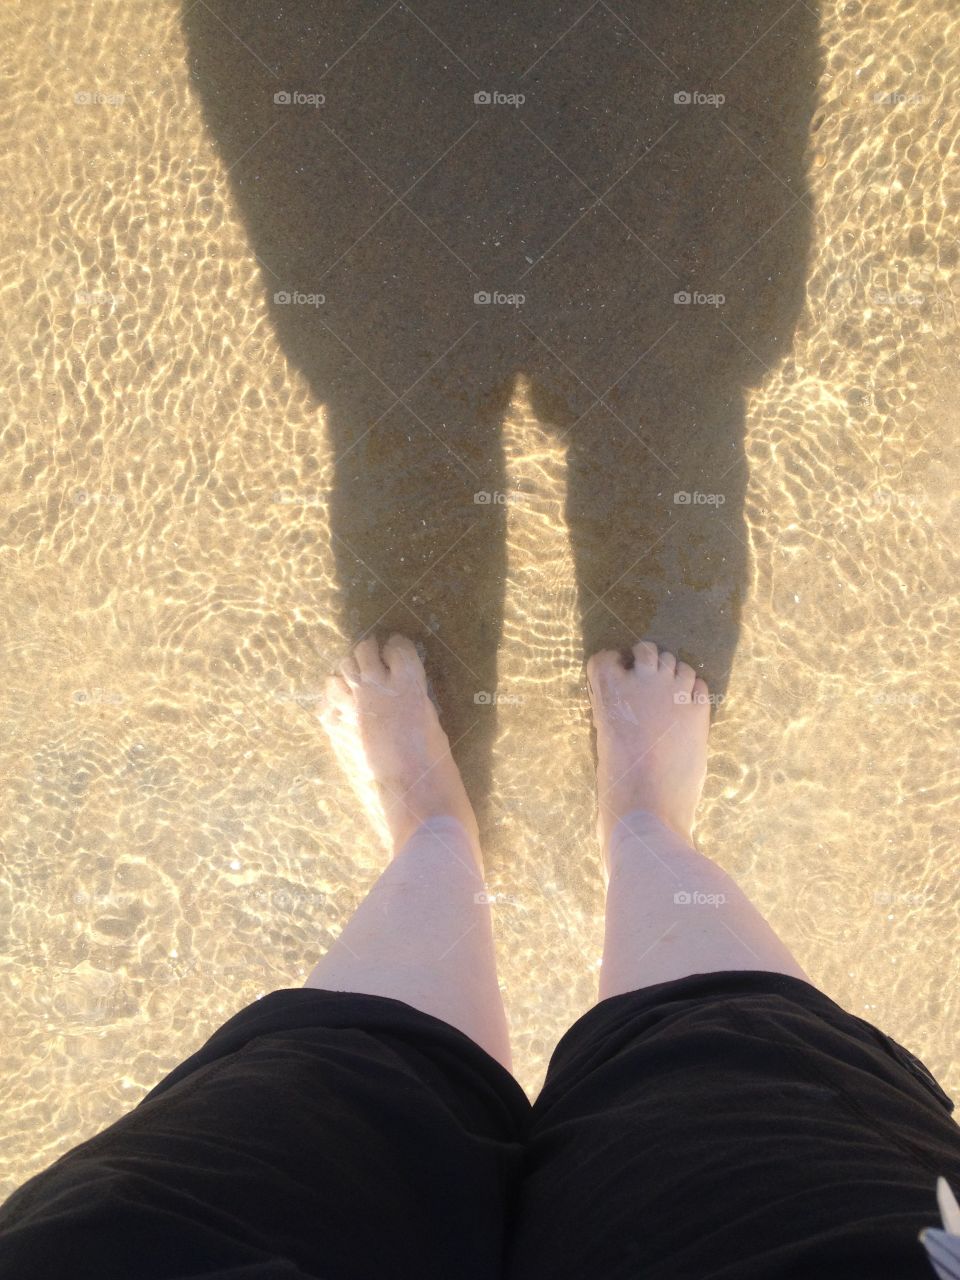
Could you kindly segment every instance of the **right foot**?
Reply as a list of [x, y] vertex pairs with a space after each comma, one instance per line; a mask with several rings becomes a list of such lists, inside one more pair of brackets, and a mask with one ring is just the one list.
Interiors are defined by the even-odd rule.
[[619, 652], [603, 650], [587, 662], [588, 684], [597, 734], [598, 768], [598, 832], [605, 862], [608, 855], [610, 838], [617, 821], [636, 809], [652, 813], [691, 845], [693, 818], [706, 775], [706, 751], [710, 712], [707, 685], [690, 666], [644, 640], [633, 647], [633, 666], [627, 669]]
[[395, 854], [423, 822], [431, 817], [453, 816], [465, 827], [478, 860], [480, 856], [476, 820], [435, 707], [428, 694], [425, 671], [412, 641], [394, 634], [381, 649], [374, 637], [363, 639], [340, 665], [341, 675], [328, 678], [325, 705], [320, 717], [340, 764], [382, 838]]

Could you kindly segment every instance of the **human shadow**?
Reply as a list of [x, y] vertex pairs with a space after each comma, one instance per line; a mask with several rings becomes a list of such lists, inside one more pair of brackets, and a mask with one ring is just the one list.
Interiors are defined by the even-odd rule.
[[783, 0], [599, 4], [483, 5], [474, 13], [442, 3], [341, 5], [310, 0], [183, 0], [189, 69], [259, 263], [280, 342], [324, 409], [336, 462], [330, 514], [343, 625], [351, 635], [402, 629], [425, 644], [456, 753], [475, 798], [486, 797], [505, 574], [505, 472], [500, 430], [520, 373], [529, 380], [533, 411], [568, 448], [567, 521], [574, 551], [585, 654], [649, 636], [701, 665], [714, 693], [722, 694], [733, 657], [748, 569], [744, 449], [745, 397], [788, 352], [803, 299], [811, 220], [805, 161], [820, 65], [817, 17], [809, 5]]

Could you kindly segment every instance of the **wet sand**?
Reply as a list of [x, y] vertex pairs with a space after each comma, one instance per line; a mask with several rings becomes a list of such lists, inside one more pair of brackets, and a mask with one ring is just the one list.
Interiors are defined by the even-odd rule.
[[[957, 21], [944, 0], [917, 0], [891, 17], [879, 6], [732, 3], [709, 21], [682, 3], [663, 24], [646, 11], [557, 7], [465, 31], [434, 8], [356, 6], [321, 23], [288, 3], [284, 25], [265, 22], [266, 5], [89, 2], [51, 14], [32, 0], [0, 18], [13, 110], [4, 128], [3, 358], [0, 771], [3, 786], [0, 984], [3, 1192], [128, 1108], [235, 1009], [270, 988], [299, 984], [377, 875], [382, 859], [312, 720], [326, 671], [364, 627], [400, 627], [422, 643], [484, 830], [504, 984], [521, 1083], [534, 1094], [556, 1038], [594, 999], [603, 920], [583, 656], [646, 633], [700, 665], [720, 697], [698, 842], [750, 891], [826, 993], [903, 1041], [957, 1092], [957, 626], [958, 334]], [[524, 294], [523, 303], [475, 303], [475, 293]], [[522, 104], [472, 101], [478, 91], [526, 97]], [[326, 98], [324, 104], [273, 102], [275, 92]], [[674, 101], [684, 92], [725, 96], [723, 104]], [[725, 302], [674, 302], [685, 291]]]

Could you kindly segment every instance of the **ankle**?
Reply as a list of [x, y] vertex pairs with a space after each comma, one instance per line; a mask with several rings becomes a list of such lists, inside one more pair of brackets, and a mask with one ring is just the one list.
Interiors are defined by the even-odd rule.
[[453, 813], [436, 812], [410, 822], [403, 838], [394, 843], [393, 857], [397, 858], [409, 850], [423, 847], [427, 844], [439, 845], [449, 850], [453, 856], [462, 856], [468, 849], [482, 876], [484, 868], [476, 820], [466, 821], [466, 815], [460, 816]]
[[686, 848], [695, 850], [691, 829], [674, 822], [667, 816], [651, 807], [638, 806], [619, 814], [605, 814], [601, 811], [600, 819], [602, 847], [607, 858], [627, 838], [632, 837], [642, 840], [649, 837], [655, 839], [658, 844], [664, 840], [681, 842]]

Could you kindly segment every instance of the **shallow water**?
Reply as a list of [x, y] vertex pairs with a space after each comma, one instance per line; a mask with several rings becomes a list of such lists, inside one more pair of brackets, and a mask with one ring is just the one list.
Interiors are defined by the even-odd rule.
[[[267, 296], [275, 285], [258, 262], [241, 177], [190, 73], [189, 22], [172, 2], [46, 4], [28, 0], [0, 17], [12, 112], [4, 125], [3, 406], [0, 464], [3, 588], [0, 777], [3, 781], [0, 1111], [3, 1192], [127, 1109], [233, 1011], [266, 990], [300, 983], [377, 875], [382, 858], [312, 722], [324, 675], [382, 598], [373, 569], [347, 581], [342, 538], [370, 536], [360, 514], [343, 516], [342, 394], [324, 398]], [[906, 1043], [957, 1093], [958, 677], [956, 610], [960, 280], [957, 144], [960, 24], [947, 0], [824, 4], [819, 14], [817, 83], [804, 159], [805, 254], [806, 299], [785, 331], [782, 356], [762, 351], [762, 373], [743, 371], [742, 474], [730, 506], [686, 512], [669, 501], [672, 477], [625, 469], [613, 443], [548, 423], [544, 399], [519, 376], [502, 389], [497, 463], [460, 478], [460, 488], [501, 488], [514, 499], [426, 522], [422, 542], [387, 524], [379, 535], [409, 602], [390, 617], [426, 643], [434, 679], [488, 694], [494, 658], [498, 703], [465, 699], [481, 747], [465, 753], [464, 772], [484, 810], [489, 879], [519, 1080], [534, 1094], [558, 1036], [593, 1001], [602, 932], [602, 890], [592, 832], [591, 751], [582, 667], [590, 570], [611, 590], [597, 641], [649, 626], [661, 641], [690, 616], [690, 650], [721, 690], [699, 844], [739, 878], [826, 993]], [[652, 548], [660, 524], [670, 551], [629, 594], [609, 567]], [[436, 473], [408, 467], [398, 481], [411, 509], [442, 490], [444, 451], [434, 443]], [[609, 384], [589, 337], [604, 296], [601, 278], [578, 321], [593, 382]], [[475, 588], [452, 548], [461, 519], [474, 532], [485, 582]], [[591, 469], [609, 481], [608, 501], [584, 514], [582, 477]], [[576, 50], [576, 10], [537, 47]], [[640, 516], [609, 497], [619, 482], [646, 486]], [[756, 32], [754, 58], [778, 37], [773, 28]], [[395, 37], [414, 40], [399, 9]]]

